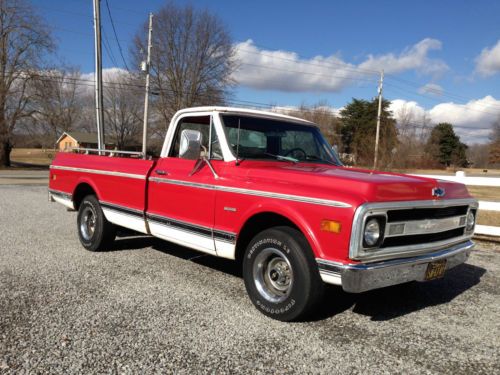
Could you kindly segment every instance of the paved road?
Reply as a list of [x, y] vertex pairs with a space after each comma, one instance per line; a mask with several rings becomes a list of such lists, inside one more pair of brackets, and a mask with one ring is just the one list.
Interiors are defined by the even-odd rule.
[[493, 246], [477, 250], [468, 263], [452, 270], [444, 280], [388, 288], [359, 295], [349, 295], [333, 287], [328, 290], [323, 306], [313, 321], [289, 324], [273, 321], [259, 313], [246, 297], [243, 282], [232, 262], [209, 257], [168, 243], [148, 238], [122, 238], [117, 243], [115, 251], [94, 254], [86, 251], [79, 245], [75, 229], [75, 214], [54, 203], [47, 202], [46, 188], [33, 186], [0, 186], [0, 373], [129, 373], [174, 372], [183, 374], [204, 373], [322, 373], [487, 374], [500, 373], [500, 248]]
[[14, 184], [19, 185], [43, 185], [47, 186], [48, 182], [48, 177], [49, 173], [48, 169], [44, 170], [25, 170], [10, 169], [6, 170], [0, 170], [0, 185], [10, 185]]

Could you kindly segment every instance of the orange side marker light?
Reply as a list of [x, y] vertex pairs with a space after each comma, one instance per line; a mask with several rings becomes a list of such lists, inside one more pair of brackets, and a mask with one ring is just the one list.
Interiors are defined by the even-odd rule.
[[335, 233], [340, 233], [341, 231], [341, 223], [337, 221], [333, 220], [326, 220], [326, 219], [321, 221], [321, 230], [323, 231]]

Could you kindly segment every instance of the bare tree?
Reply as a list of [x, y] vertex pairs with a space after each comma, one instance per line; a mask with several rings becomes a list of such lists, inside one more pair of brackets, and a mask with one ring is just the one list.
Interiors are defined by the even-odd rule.
[[[223, 104], [227, 96], [232, 82], [231, 77], [234, 67], [234, 51], [230, 36], [224, 24], [219, 18], [205, 10], [199, 11], [190, 6], [180, 7], [171, 2], [163, 6], [155, 15], [154, 20], [153, 43], [151, 67], [153, 91], [158, 91], [159, 95], [152, 101], [158, 112], [163, 118], [164, 131], [168, 126], [171, 117], [179, 109], [190, 106]], [[146, 51], [147, 22], [144, 29], [137, 34], [132, 51], [138, 67], [140, 61], [145, 60], [142, 51]]]
[[430, 132], [432, 129], [429, 117], [425, 112], [421, 115], [415, 112], [414, 108], [405, 104], [398, 111], [395, 115], [397, 119], [398, 137], [399, 143], [394, 155], [393, 162], [394, 167], [407, 169], [412, 168], [425, 167], [429, 162], [429, 158], [425, 153], [425, 146], [429, 137]]
[[489, 157], [490, 153], [490, 145], [486, 144], [474, 144], [470, 145], [467, 151], [467, 159], [471, 162], [473, 167], [478, 168], [488, 168]]
[[105, 122], [108, 135], [108, 140], [114, 143], [118, 149], [122, 149], [138, 144], [137, 137], [141, 134], [142, 130], [143, 99], [141, 86], [141, 82], [135, 77], [127, 72], [118, 72], [109, 77], [109, 82], [105, 83], [104, 98]]
[[80, 72], [74, 69], [59, 68], [40, 72], [39, 76], [33, 81], [34, 91], [33, 105], [35, 113], [33, 115], [34, 119], [33, 123], [36, 129], [32, 129], [36, 132], [50, 133], [54, 141], [64, 132], [74, 129], [81, 119], [83, 112], [81, 97], [78, 90], [79, 80], [81, 76]]
[[30, 4], [23, 0], [0, 0], [0, 165], [10, 166], [10, 154], [12, 147], [12, 134], [19, 120], [32, 115], [33, 111], [27, 107], [31, 99], [30, 84], [44, 54], [54, 48], [48, 28], [36, 14]]
[[489, 146], [489, 166], [495, 167], [500, 165], [500, 115], [492, 125], [492, 131], [490, 136], [491, 142]]
[[278, 107], [277, 110], [291, 116], [293, 116], [305, 119], [315, 123], [320, 127], [322, 133], [331, 145], [340, 146], [341, 139], [340, 138], [340, 121], [332, 109], [327, 102], [321, 101], [311, 106], [303, 104], [297, 109], [288, 109], [280, 110]]

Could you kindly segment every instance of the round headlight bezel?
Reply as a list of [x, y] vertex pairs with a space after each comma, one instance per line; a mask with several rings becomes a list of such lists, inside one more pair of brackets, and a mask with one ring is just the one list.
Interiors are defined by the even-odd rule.
[[[380, 246], [383, 240], [385, 231], [385, 217], [379, 216], [371, 216], [366, 219], [362, 235], [364, 248], [374, 248]], [[367, 231], [370, 230], [370, 232]]]
[[465, 230], [468, 232], [470, 232], [474, 230], [476, 223], [476, 211], [474, 210], [469, 210], [466, 217], [466, 225]]

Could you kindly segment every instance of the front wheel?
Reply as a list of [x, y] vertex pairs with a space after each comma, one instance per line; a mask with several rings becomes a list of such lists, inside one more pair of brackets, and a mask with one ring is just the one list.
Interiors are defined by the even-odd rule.
[[302, 319], [312, 312], [314, 308], [321, 299], [324, 285], [322, 281], [311, 249], [307, 241], [299, 231], [289, 227], [276, 227], [261, 232], [248, 244], [243, 263], [243, 274], [247, 292], [254, 305], [263, 313], [271, 318], [283, 321], [289, 321]]
[[83, 200], [79, 208], [77, 220], [77, 228], [80, 241], [84, 248], [90, 251], [99, 251], [107, 249], [111, 246], [116, 236], [116, 227], [106, 219], [97, 198], [93, 195], [88, 195]]

